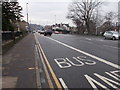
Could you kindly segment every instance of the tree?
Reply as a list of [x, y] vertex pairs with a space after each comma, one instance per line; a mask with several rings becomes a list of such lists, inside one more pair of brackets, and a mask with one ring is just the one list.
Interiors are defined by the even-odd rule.
[[106, 14], [104, 17], [104, 22], [101, 27], [102, 32], [109, 31], [110, 30], [114, 30], [116, 26], [116, 20], [114, 23], [114, 19], [115, 20], [117, 15], [115, 14], [117, 13], [111, 11], [107, 13]]
[[73, 24], [74, 22], [77, 27], [77, 31], [78, 33], [82, 33], [83, 34], [85, 30], [84, 27], [83, 22], [79, 21], [81, 20], [75, 19], [73, 20]]
[[106, 19], [105, 23], [107, 24], [109, 30], [112, 29], [113, 24], [112, 26], [113, 22], [113, 20], [114, 20], [116, 16], [114, 12], [110, 11], [112, 12], [108, 12], [105, 17], [105, 21]]
[[5, 32], [7, 29], [7, 31], [11, 30], [9, 31], [14, 30], [14, 26], [16, 22], [21, 20], [22, 15], [21, 14], [22, 7], [18, 5], [20, 4], [16, 1], [17, 2], [6, 1], [4, 2], [2, 2], [2, 28]]
[[84, 25], [85, 23], [86, 29], [89, 35], [91, 33], [90, 30], [90, 23], [92, 20], [93, 13], [96, 7], [100, 5], [102, 3], [97, 0], [80, 0], [82, 1], [78, 0], [80, 1], [76, 1], [71, 4], [69, 8], [69, 12], [67, 16], [67, 18], [74, 20], [72, 21], [76, 20], [83, 23]]

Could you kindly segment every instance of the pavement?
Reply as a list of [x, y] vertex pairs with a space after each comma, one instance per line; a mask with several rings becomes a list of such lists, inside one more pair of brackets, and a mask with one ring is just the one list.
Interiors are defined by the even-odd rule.
[[36, 77], [36, 72], [35, 55], [35, 41], [34, 36], [33, 34], [29, 34], [21, 40], [10, 49], [6, 54], [2, 56], [2, 88], [37, 88]]

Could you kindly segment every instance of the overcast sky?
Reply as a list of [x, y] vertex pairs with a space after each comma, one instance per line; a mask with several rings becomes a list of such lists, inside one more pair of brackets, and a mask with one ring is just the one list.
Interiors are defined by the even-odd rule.
[[[27, 20], [26, 15], [27, 17], [26, 3], [28, 3], [28, 10], [29, 18], [29, 22], [36, 24], [45, 25], [52, 25], [56, 23], [54, 22], [59, 23], [63, 23], [70, 24], [72, 26], [74, 25], [71, 20], [67, 19], [66, 17], [68, 12], [68, 8], [71, 3], [74, 0], [19, 0], [18, 2], [20, 3], [20, 7], [21, 5], [23, 9], [22, 13], [24, 17], [24, 18], [22, 19]], [[101, 12], [104, 13], [106, 13], [110, 11], [117, 12], [118, 10], [118, 4], [116, 3], [120, 0], [104, 0], [106, 3], [103, 4], [101, 8]]]

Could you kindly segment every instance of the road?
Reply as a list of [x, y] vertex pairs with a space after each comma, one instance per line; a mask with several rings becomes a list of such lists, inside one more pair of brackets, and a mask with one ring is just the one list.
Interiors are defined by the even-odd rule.
[[[70, 89], [71, 88], [87, 88], [91, 89], [104, 88], [120, 88], [120, 77], [119, 73], [120, 73], [118, 61], [118, 50], [120, 49], [118, 46], [118, 40], [112, 41], [114, 40], [104, 40], [103, 38], [94, 36], [82, 36], [78, 35], [60, 34], [54, 34], [51, 36], [44, 36], [37, 33], [36, 32], [35, 36], [38, 47], [37, 47], [40, 54], [40, 60], [42, 64], [46, 77], [48, 84], [49, 87], [53, 88], [53, 87], [57, 88], [61, 88], [61, 87], [66, 89], [66, 88]], [[44, 84], [43, 87], [45, 87]]]

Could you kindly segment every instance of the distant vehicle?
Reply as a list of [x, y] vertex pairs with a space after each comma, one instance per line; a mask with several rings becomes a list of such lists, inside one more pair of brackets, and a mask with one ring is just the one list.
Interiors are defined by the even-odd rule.
[[50, 35], [49, 36], [53, 35], [52, 34], [52, 30], [45, 30], [44, 32], [44, 36]]
[[106, 31], [103, 36], [104, 36], [104, 39], [112, 39], [113, 40], [120, 39], [119, 33], [116, 31]]
[[43, 34], [44, 34], [44, 32], [46, 31], [42, 30], [38, 33]]
[[54, 31], [55, 34], [59, 34], [59, 32], [58, 31]]
[[37, 31], [32, 31], [32, 33], [35, 33]]
[[41, 30], [37, 30], [37, 31], [39, 34]]

